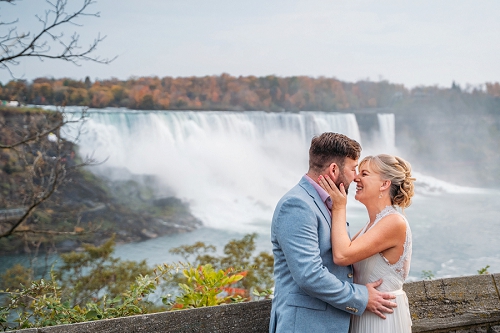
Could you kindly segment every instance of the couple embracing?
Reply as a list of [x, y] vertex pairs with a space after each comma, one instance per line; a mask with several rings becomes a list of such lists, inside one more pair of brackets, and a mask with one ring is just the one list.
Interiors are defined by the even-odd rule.
[[[361, 149], [359, 143], [341, 134], [333, 133], [325, 133], [312, 139], [309, 155], [309, 172], [279, 202], [274, 213], [271, 230], [271, 239], [273, 248], [275, 288], [270, 321], [270, 332], [355, 333], [411, 333], [411, 320], [407, 298], [402, 287], [410, 269], [411, 249], [411, 232], [407, 220], [395, 207], [403, 209], [410, 205], [414, 191], [410, 165], [401, 158], [385, 154], [365, 157], [358, 165]], [[355, 198], [365, 205], [370, 219], [364, 228], [351, 239], [346, 218], [347, 189], [353, 180], [357, 184]]]

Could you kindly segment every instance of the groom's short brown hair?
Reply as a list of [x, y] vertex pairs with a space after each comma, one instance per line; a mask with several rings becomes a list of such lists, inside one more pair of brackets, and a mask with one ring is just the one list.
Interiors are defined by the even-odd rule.
[[313, 137], [309, 151], [309, 169], [317, 173], [321, 172], [334, 161], [340, 168], [343, 168], [346, 157], [356, 160], [360, 158], [361, 147], [358, 142], [342, 134], [329, 132], [326, 132], [318, 136]]

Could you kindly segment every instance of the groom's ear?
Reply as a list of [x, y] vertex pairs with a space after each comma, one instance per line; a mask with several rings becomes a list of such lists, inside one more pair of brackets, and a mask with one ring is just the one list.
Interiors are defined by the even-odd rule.
[[333, 162], [329, 165], [327, 173], [333, 181], [336, 181], [340, 172], [340, 170], [338, 166], [335, 162]]

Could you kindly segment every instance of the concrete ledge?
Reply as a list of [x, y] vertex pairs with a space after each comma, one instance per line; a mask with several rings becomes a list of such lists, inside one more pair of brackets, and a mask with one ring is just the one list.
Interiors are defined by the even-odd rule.
[[[414, 282], [403, 285], [408, 296], [413, 323], [412, 332], [441, 332], [458, 333], [471, 332], [500, 333], [500, 274], [492, 274]], [[16, 331], [22, 333], [60, 333], [64, 332], [75, 333], [91, 332], [104, 333], [143, 332], [186, 333], [216, 332], [227, 333], [268, 332], [271, 304], [270, 300], [226, 305], [188, 310], [166, 312], [82, 323]]]
[[414, 282], [405, 284], [404, 289], [408, 295], [413, 323], [413, 332], [433, 332], [444, 329], [477, 326], [490, 323], [494, 325], [500, 325], [500, 298], [497, 286], [500, 279], [500, 274], [493, 275], [482, 275]]

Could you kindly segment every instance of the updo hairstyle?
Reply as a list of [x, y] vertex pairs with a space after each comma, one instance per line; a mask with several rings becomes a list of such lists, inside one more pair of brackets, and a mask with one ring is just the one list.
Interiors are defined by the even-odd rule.
[[411, 176], [411, 164], [399, 157], [386, 154], [380, 154], [375, 156], [367, 156], [360, 162], [360, 166], [367, 162], [380, 174], [382, 179], [391, 181], [391, 185], [389, 193], [392, 205], [397, 205], [403, 209], [409, 207], [411, 204], [411, 199], [414, 194], [414, 182], [416, 179]]

